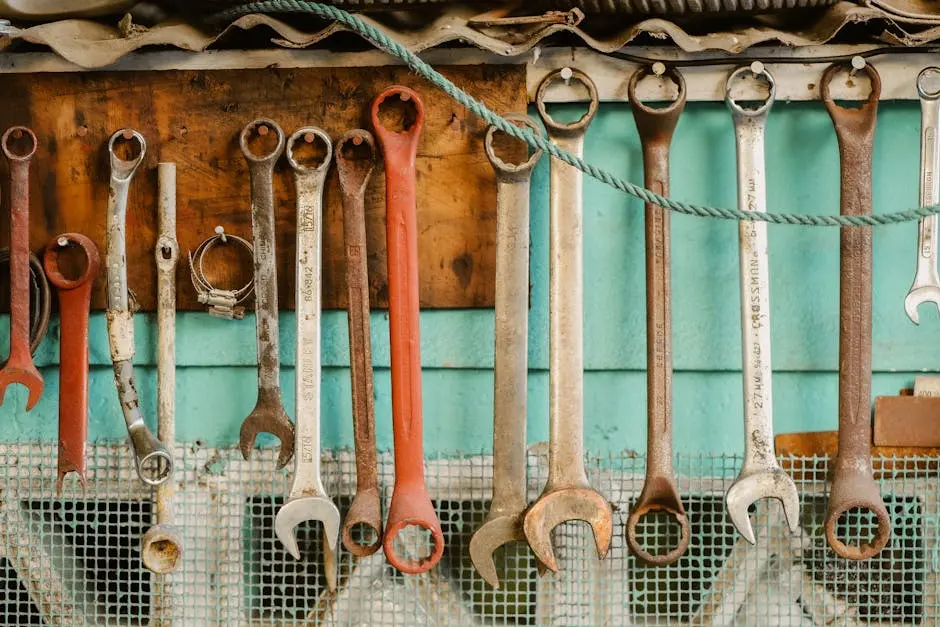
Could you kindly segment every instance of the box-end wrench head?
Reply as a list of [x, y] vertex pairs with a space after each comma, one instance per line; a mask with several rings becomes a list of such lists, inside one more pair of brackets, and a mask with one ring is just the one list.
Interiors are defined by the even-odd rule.
[[[507, 163], [496, 154], [494, 139], [497, 129], [491, 125], [487, 132], [484, 143], [485, 152], [496, 173], [497, 191], [494, 406], [493, 495], [489, 511], [484, 522], [472, 535], [469, 545], [470, 559], [478, 572], [494, 589], [500, 586], [493, 555], [498, 548], [512, 541], [524, 542], [523, 518], [526, 504], [527, 327], [529, 287], [529, 182], [532, 170], [542, 156], [542, 150], [535, 151], [522, 163]], [[537, 134], [542, 134], [541, 128], [527, 115], [509, 113], [504, 118], [519, 126], [527, 127]]]
[[[295, 533], [296, 526], [308, 521], [320, 521], [324, 529], [324, 546], [335, 555], [339, 532], [340, 512], [325, 492], [320, 473], [320, 412], [321, 358], [320, 343], [321, 301], [322, 199], [325, 178], [332, 160], [332, 145], [329, 137], [321, 128], [303, 127], [292, 134], [286, 143], [286, 159], [294, 171], [297, 200], [296, 236], [297, 240], [297, 276], [296, 285], [297, 339], [295, 448], [294, 455], [295, 468], [293, 482], [288, 499], [279, 509], [276, 515], [274, 529], [278, 538], [295, 560], [301, 557]], [[317, 138], [327, 151], [317, 165], [304, 165], [295, 157], [295, 145], [299, 142], [313, 143]], [[328, 573], [328, 579], [334, 579], [334, 573]]]
[[[590, 486], [584, 465], [583, 436], [583, 262], [582, 179], [580, 171], [554, 158], [551, 163], [550, 242], [550, 360], [549, 407], [550, 436], [548, 481], [539, 498], [526, 512], [523, 524], [525, 535], [533, 552], [546, 567], [556, 572], [558, 568], [551, 543], [551, 531], [563, 522], [577, 520], [586, 522], [591, 526], [599, 558], [606, 557], [612, 537], [612, 512], [608, 500]], [[598, 108], [599, 101], [596, 86], [588, 76], [579, 70], [565, 68], [551, 73], [544, 78], [536, 93], [537, 108], [552, 141], [579, 156], [583, 153], [583, 136]], [[579, 81], [588, 89], [590, 102], [588, 110], [577, 122], [562, 123], [552, 119], [545, 106], [545, 96], [550, 85], [559, 80]]]
[[[7, 361], [0, 371], [0, 404], [9, 385], [14, 383], [22, 385], [29, 391], [25, 410], [30, 411], [40, 400], [44, 387], [43, 378], [34, 364], [30, 348], [29, 329], [30, 325], [29, 230], [29, 165], [38, 145], [35, 135], [28, 127], [14, 126], [7, 130], [0, 141], [2, 151], [10, 163], [11, 184], [10, 219], [10, 353]], [[13, 148], [11, 141], [29, 139], [29, 146], [24, 152]]]
[[[423, 103], [415, 91], [403, 86], [392, 86], [380, 93], [371, 104], [371, 121], [383, 153], [386, 183], [386, 236], [388, 264], [392, 405], [395, 469], [395, 480], [383, 542], [386, 558], [396, 569], [408, 574], [426, 573], [440, 561], [444, 550], [444, 539], [440, 524], [427, 490], [424, 476], [420, 341], [420, 312], [418, 264], [418, 236], [416, 196], [416, 156], [424, 115]], [[434, 545], [429, 555], [400, 555], [395, 540], [406, 527], [417, 527], [430, 535]], [[400, 105], [404, 110], [400, 132], [387, 128], [382, 120], [381, 109], [387, 101], [389, 108]]]
[[[59, 437], [56, 490], [60, 495], [65, 476], [70, 472], [75, 472], [82, 488], [86, 488], [86, 455], [88, 407], [88, 374], [89, 350], [88, 325], [92, 286], [100, 271], [100, 257], [97, 247], [88, 237], [77, 233], [65, 233], [56, 237], [46, 246], [43, 258], [44, 269], [50, 283], [57, 289], [60, 305]], [[59, 267], [59, 252], [69, 245], [78, 247], [84, 255], [84, 270], [80, 276], [71, 279], [64, 276]]]
[[[793, 480], [778, 464], [773, 447], [773, 412], [770, 316], [770, 287], [767, 224], [758, 222], [740, 222], [739, 237], [744, 416], [745, 430], [745, 455], [741, 471], [726, 493], [726, 509], [737, 531], [751, 544], [756, 542], [748, 511], [749, 505], [761, 499], [774, 498], [781, 503], [790, 530], [795, 533], [799, 527], [799, 493]], [[738, 166], [737, 191], [739, 210], [766, 212], [765, 146], [764, 141], [766, 119], [775, 100], [776, 86], [772, 75], [764, 69], [757, 71], [752, 66], [735, 69], [726, 82], [725, 102], [731, 112], [734, 125]], [[752, 107], [742, 106], [733, 96], [734, 84], [747, 74], [766, 83], [769, 91], [765, 100]]]
[[[626, 540], [632, 552], [642, 561], [658, 566], [674, 563], [686, 552], [690, 541], [690, 524], [677, 489], [673, 463], [672, 394], [670, 220], [668, 212], [658, 205], [647, 203], [645, 208], [647, 295], [647, 364], [648, 428], [647, 469], [643, 488], [627, 519]], [[651, 73], [650, 67], [641, 67], [632, 75], [628, 84], [628, 96], [642, 145], [645, 186], [666, 197], [669, 193], [669, 150], [672, 137], [686, 102], [686, 87], [684, 79], [678, 70], [670, 68], [665, 75], [679, 88], [676, 99], [662, 108], [650, 107], [636, 94], [639, 81]], [[643, 517], [653, 512], [662, 512], [672, 517], [678, 526], [679, 536], [675, 546], [666, 552], [653, 554], [640, 543], [638, 525]]]
[[[891, 531], [891, 521], [872, 473], [871, 460], [871, 364], [872, 340], [872, 227], [843, 227], [840, 234], [839, 434], [839, 446], [831, 485], [825, 528], [828, 544], [841, 557], [857, 560], [867, 559], [879, 553], [889, 542]], [[835, 128], [840, 152], [840, 202], [842, 215], [868, 215], [872, 213], [872, 154], [881, 84], [879, 75], [871, 64], [865, 64], [864, 70], [870, 78], [871, 94], [858, 108], [846, 108], [838, 105], [831, 99], [830, 84], [836, 74], [846, 68], [844, 64], [833, 64], [824, 71], [820, 82], [821, 96]], [[873, 538], [861, 539], [858, 546], [847, 545], [837, 537], [837, 523], [842, 515], [852, 509], [866, 510], [877, 518], [877, 529]]]
[[[935, 205], [940, 199], [940, 148], [937, 135], [940, 124], [940, 67], [926, 67], [917, 75], [916, 86], [921, 104], [921, 143], [919, 204], [923, 207]], [[939, 221], [937, 214], [919, 220], [915, 278], [904, 302], [905, 311], [912, 323], [919, 324], [918, 308], [921, 303], [933, 302], [940, 312], [940, 275], [938, 271], [938, 253], [937, 242]]]
[[[246, 460], [250, 459], [257, 435], [263, 432], [272, 434], [281, 442], [277, 465], [278, 469], [283, 468], [290, 460], [294, 450], [294, 428], [283, 406], [279, 380], [280, 365], [275, 246], [275, 215], [273, 185], [273, 167], [285, 148], [285, 136], [278, 123], [266, 118], [259, 118], [248, 123], [239, 134], [239, 145], [249, 167], [254, 259], [256, 314], [256, 337], [258, 356], [258, 396], [256, 405], [240, 426], [239, 449]], [[256, 155], [248, 144], [254, 133], [265, 135], [271, 131], [275, 132], [276, 144], [267, 154]]]
[[[365, 192], [375, 164], [376, 145], [371, 133], [362, 129], [355, 129], [344, 134], [337, 142], [335, 161], [342, 196], [348, 308], [352, 405], [355, 448], [357, 489], [342, 526], [342, 541], [347, 550], [358, 557], [367, 557], [381, 549], [383, 535], [381, 501], [377, 472], [377, 456], [375, 436], [375, 403], [369, 316], [370, 312], [365, 214]], [[360, 539], [354, 538], [353, 529], [361, 527]], [[364, 541], [371, 536], [371, 542]]]

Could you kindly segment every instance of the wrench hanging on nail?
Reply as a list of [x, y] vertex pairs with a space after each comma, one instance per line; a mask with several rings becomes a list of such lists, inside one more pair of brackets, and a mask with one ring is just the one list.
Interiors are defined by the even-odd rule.
[[[627, 542], [634, 554], [640, 559], [652, 565], [668, 565], [679, 559], [686, 552], [690, 539], [690, 525], [677, 489], [673, 465], [672, 403], [670, 221], [668, 212], [658, 205], [647, 203], [645, 207], [646, 251], [648, 444], [646, 477], [643, 488], [627, 519]], [[651, 68], [641, 67], [631, 76], [628, 86], [628, 94], [642, 147], [646, 187], [664, 196], [669, 194], [669, 149], [673, 133], [686, 102], [686, 87], [682, 75], [672, 67], [666, 75], [678, 88], [677, 98], [666, 107], [656, 108], [644, 104], [635, 91], [639, 81], [651, 73]], [[663, 512], [672, 516], [680, 529], [677, 545], [664, 553], [652, 553], [640, 544], [637, 529], [640, 519], [650, 512]]]
[[[111, 172], [107, 222], [108, 241], [106, 250], [107, 306], [106, 315], [110, 350], [118, 396], [125, 420], [139, 478], [147, 485], [156, 486], [167, 480], [172, 473], [173, 457], [147, 427], [139, 405], [139, 399], [133, 374], [133, 359], [135, 352], [133, 313], [129, 305], [126, 257], [126, 219], [128, 195], [130, 183], [146, 152], [146, 142], [139, 132], [129, 129], [122, 129], [113, 134], [108, 143]], [[115, 151], [116, 142], [122, 138], [126, 141], [136, 141], [140, 151], [134, 159], [126, 160], [118, 157]]]
[[[88, 237], [76, 233], [65, 233], [54, 238], [46, 247], [43, 258], [44, 268], [50, 283], [57, 288], [60, 307], [59, 437], [56, 494], [61, 494], [64, 476], [70, 472], [75, 472], [82, 488], [86, 488], [86, 457], [88, 405], [89, 339], [88, 328], [92, 286], [100, 271], [100, 260], [97, 247]], [[81, 276], [73, 279], [65, 278], [59, 268], [59, 252], [67, 246], [78, 246], [85, 256], [84, 270]]]
[[[557, 573], [558, 567], [551, 544], [551, 531], [561, 523], [572, 520], [588, 521], [592, 529], [598, 555], [602, 560], [608, 552], [612, 534], [612, 512], [608, 500], [591, 487], [586, 474], [583, 445], [583, 273], [582, 176], [579, 170], [552, 158], [550, 174], [550, 368], [549, 392], [550, 434], [548, 481], [540, 497], [528, 510], [524, 518], [524, 533], [534, 553], [547, 568]], [[538, 111], [554, 143], [578, 156], [583, 155], [583, 136], [598, 108], [598, 97], [595, 83], [582, 71], [565, 69], [550, 73], [539, 86], [536, 97]], [[590, 92], [589, 110], [578, 121], [568, 124], [557, 122], [547, 112], [544, 100], [547, 89], [552, 83], [565, 77], [581, 82]]]
[[[371, 120], [383, 153], [386, 183], [386, 234], [387, 240], [392, 403], [395, 469], [395, 481], [383, 543], [386, 558], [396, 569], [408, 574], [424, 573], [434, 567], [443, 555], [444, 540], [439, 521], [427, 491], [424, 473], [421, 378], [418, 257], [416, 205], [416, 161], [418, 142], [424, 119], [424, 107], [417, 93], [404, 86], [392, 86], [380, 93], [372, 103]], [[399, 554], [395, 544], [396, 536], [408, 526], [418, 527], [431, 534], [435, 546], [429, 555], [415, 558]], [[414, 121], [400, 132], [387, 129], [380, 119], [380, 106], [395, 97], [405, 106], [414, 106]]]
[[[157, 365], [158, 395], [158, 438], [172, 446], [175, 441], [175, 389], [176, 273], [179, 251], [176, 235], [176, 164], [163, 162], [158, 164], [158, 209], [159, 235], [155, 249], [158, 300], [157, 305], [158, 337]], [[182, 556], [183, 549], [181, 536], [174, 524], [173, 499], [175, 488], [174, 482], [168, 481], [156, 487], [156, 524], [148, 529], [141, 539], [141, 558], [145, 567], [157, 574], [166, 574], [175, 570]], [[159, 597], [165, 613], [168, 613], [169, 590], [164, 586]]]
[[[879, 553], [890, 539], [891, 521], [872, 472], [871, 459], [872, 261], [872, 227], [843, 227], [840, 232], [840, 327], [839, 350], [839, 443], [830, 493], [825, 527], [828, 544], [841, 557], [858, 560], [867, 559]], [[871, 81], [871, 94], [861, 107], [852, 109], [839, 106], [830, 97], [830, 83], [838, 72], [848, 68], [843, 64], [833, 64], [824, 71], [820, 84], [822, 99], [833, 122], [839, 145], [841, 178], [840, 201], [842, 215], [866, 215], [872, 213], [872, 154], [878, 102], [881, 89], [880, 77], [871, 64], [863, 66]], [[877, 531], [874, 538], [860, 541], [858, 546], [847, 545], [837, 537], [836, 526], [841, 516], [852, 509], [869, 510], [877, 519]]]
[[[342, 526], [342, 542], [349, 552], [358, 557], [368, 557], [382, 547], [382, 523], [381, 500], [378, 481], [375, 430], [375, 407], [369, 313], [370, 309], [364, 195], [374, 166], [375, 144], [372, 136], [367, 130], [357, 129], [347, 132], [337, 143], [335, 160], [342, 197], [347, 288], [348, 292], [348, 323], [357, 489]], [[352, 531], [361, 524], [371, 536], [372, 542], [361, 542], [354, 539]]]
[[[940, 202], [940, 146], [937, 135], [940, 124], [940, 67], [927, 67], [918, 74], [916, 84], [921, 104], [921, 143], [919, 205], [931, 206]], [[937, 244], [939, 220], [937, 214], [921, 219], [919, 223], [915, 278], [904, 303], [905, 311], [912, 322], [919, 325], [918, 306], [926, 302], [932, 302], [940, 309], [940, 275], [938, 271], [938, 248]]]
[[[31, 160], [37, 149], [37, 140], [30, 128], [15, 126], [7, 130], [0, 141], [3, 153], [10, 163], [11, 184], [10, 219], [10, 349], [9, 358], [0, 371], [0, 404], [10, 384], [17, 383], [26, 387], [29, 393], [25, 411], [30, 411], [40, 399], [44, 388], [43, 378], [34, 365], [30, 345], [30, 318], [29, 183], [29, 168]], [[10, 140], [26, 137], [31, 144], [24, 153], [15, 153]]]
[[[523, 517], [527, 505], [526, 482], [527, 359], [529, 280], [529, 194], [531, 172], [541, 157], [542, 151], [536, 151], [520, 164], [505, 163], [496, 153], [493, 144], [496, 128], [491, 126], [487, 132], [484, 144], [486, 154], [496, 173], [497, 191], [494, 404], [493, 493], [487, 518], [471, 537], [469, 551], [472, 563], [483, 579], [496, 589], [500, 587], [493, 554], [501, 546], [513, 541], [524, 542]], [[526, 115], [509, 113], [505, 119], [542, 135], [540, 127]]]
[[[280, 440], [280, 450], [276, 468], [283, 468], [290, 460], [294, 450], [294, 427], [290, 421], [283, 406], [279, 378], [280, 367], [275, 238], [275, 217], [273, 183], [273, 168], [284, 149], [285, 140], [283, 131], [272, 119], [260, 118], [247, 124], [240, 134], [239, 143], [248, 165], [250, 177], [251, 213], [254, 253], [254, 274], [256, 313], [256, 337], [258, 360], [258, 393], [256, 405], [242, 423], [239, 440], [240, 448], [244, 459], [250, 459], [257, 435], [262, 432], [272, 433]], [[254, 155], [248, 144], [251, 135], [255, 130], [260, 136], [272, 131], [276, 134], [276, 147], [264, 155]]]
[[[774, 449], [770, 310], [768, 238], [766, 222], [740, 221], [739, 226], [740, 275], [744, 414], [745, 430], [745, 454], [741, 471], [726, 493], [726, 509], [736, 529], [749, 542], [754, 544], [756, 540], [748, 513], [749, 506], [758, 499], [775, 498], [781, 503], [790, 530], [794, 533], [799, 529], [799, 493], [792, 479], [778, 464]], [[750, 67], [740, 67], [730, 75], [726, 84], [725, 101], [731, 112], [735, 130], [738, 168], [738, 205], [741, 210], [764, 212], [766, 208], [765, 154], [764, 141], [766, 120], [775, 99], [775, 81], [765, 69], [757, 73]], [[747, 74], [765, 81], [770, 89], [767, 98], [755, 108], [747, 108], [738, 103], [732, 95], [733, 83]]]
[[[278, 510], [275, 521], [275, 534], [286, 549], [296, 560], [301, 557], [294, 529], [304, 521], [320, 521], [323, 525], [326, 576], [330, 590], [335, 590], [336, 573], [335, 560], [340, 521], [339, 511], [327, 494], [322, 482], [320, 464], [321, 343], [321, 290], [322, 204], [324, 183], [332, 158], [332, 148], [329, 136], [321, 128], [305, 127], [298, 130], [286, 141], [286, 158], [294, 171], [297, 207], [296, 224], [296, 315], [295, 424], [294, 478], [287, 501]], [[303, 165], [295, 159], [295, 144], [300, 141], [311, 143], [318, 138], [327, 151], [321, 162], [315, 166]]]

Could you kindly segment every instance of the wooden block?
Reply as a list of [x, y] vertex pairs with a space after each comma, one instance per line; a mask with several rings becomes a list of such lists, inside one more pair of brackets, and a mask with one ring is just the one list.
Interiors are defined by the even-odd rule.
[[[185, 256], [221, 224], [228, 232], [251, 239], [248, 171], [236, 138], [246, 122], [261, 116], [277, 120], [287, 135], [304, 124], [322, 126], [334, 139], [353, 127], [369, 128], [368, 115], [373, 97], [388, 85], [403, 84], [420, 92], [427, 114], [416, 161], [421, 305], [428, 308], [492, 307], [494, 300], [495, 252], [495, 178], [483, 151], [484, 123], [404, 67], [375, 68], [333, 68], [2, 75], [0, 82], [5, 98], [0, 113], [0, 130], [15, 124], [28, 125], [40, 141], [31, 170], [30, 248], [38, 251], [57, 233], [76, 230], [91, 237], [104, 253], [109, 170], [106, 143], [111, 133], [126, 126], [139, 130], [149, 143], [145, 161], [131, 185], [128, 214], [128, 279], [143, 310], [155, 310], [156, 166], [160, 160], [178, 163], [178, 236], [181, 252], [178, 280], [178, 308], [199, 309]], [[525, 72], [522, 65], [439, 67], [450, 79], [499, 113], [526, 110]], [[275, 173], [279, 308], [293, 308], [295, 243], [293, 179], [283, 157]], [[346, 306], [341, 204], [334, 170], [329, 177], [324, 221], [323, 306], [334, 308]], [[378, 163], [367, 193], [367, 227], [371, 295], [374, 307], [387, 307], [383, 167]], [[250, 263], [240, 263], [237, 251], [207, 258], [206, 273], [219, 288], [239, 287], [250, 277]], [[0, 158], [0, 243], [8, 242], [7, 160]], [[95, 285], [93, 308], [104, 308], [104, 273]]]
[[908, 396], [883, 396], [875, 399], [873, 439], [876, 446], [940, 447], [940, 397]]

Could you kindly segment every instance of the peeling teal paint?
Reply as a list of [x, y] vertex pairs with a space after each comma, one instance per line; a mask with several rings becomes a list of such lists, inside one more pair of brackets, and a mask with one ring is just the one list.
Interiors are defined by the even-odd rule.
[[[643, 214], [640, 202], [590, 180], [585, 182], [585, 432], [587, 448], [596, 451], [644, 450], [646, 429]], [[673, 220], [673, 284], [676, 450], [687, 452], [742, 452], [737, 230], [735, 223], [675, 216]], [[775, 421], [778, 432], [836, 428], [838, 331], [838, 230], [817, 228], [770, 227]], [[493, 315], [491, 310], [423, 311], [422, 347], [426, 452], [430, 455], [487, 450], [492, 444]], [[201, 313], [181, 313], [178, 319], [177, 432], [180, 441], [234, 445], [241, 421], [255, 403], [254, 320], [222, 321]], [[874, 392], [893, 395], [920, 371], [940, 372], [940, 317], [925, 307], [919, 328], [906, 320], [902, 302], [912, 279], [916, 224], [875, 229]], [[769, 119], [767, 141], [769, 209], [837, 213], [839, 178], [836, 141], [822, 105], [777, 103]], [[728, 207], [735, 204], [734, 144], [730, 117], [722, 105], [691, 104], [675, 134], [672, 155], [672, 195], [678, 199]], [[547, 233], [548, 163], [543, 159], [533, 177], [529, 411], [529, 441], [547, 439], [548, 359]], [[879, 213], [907, 208], [917, 201], [919, 109], [915, 103], [883, 103], [880, 112], [875, 152], [875, 208]], [[353, 445], [345, 312], [334, 311], [324, 315], [323, 446], [333, 448]], [[34, 412], [24, 413], [25, 393], [13, 386], [0, 410], [0, 440], [9, 441], [55, 440], [57, 429], [57, 323], [36, 357], [46, 379], [46, 393]], [[587, 134], [585, 157], [635, 181], [642, 181], [642, 164], [635, 129], [627, 106], [605, 105]], [[103, 315], [95, 314], [91, 327], [90, 437], [97, 440], [121, 440], [125, 433], [111, 374]], [[387, 321], [383, 311], [372, 314], [378, 446], [391, 448]], [[153, 423], [155, 410], [155, 329], [152, 316], [137, 315], [137, 379], [147, 419]], [[293, 312], [281, 314], [282, 382], [288, 413], [293, 412]]]

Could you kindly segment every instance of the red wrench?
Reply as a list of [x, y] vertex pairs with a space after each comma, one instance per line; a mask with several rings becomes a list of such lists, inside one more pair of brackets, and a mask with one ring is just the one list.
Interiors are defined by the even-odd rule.
[[[29, 257], [29, 165], [37, 147], [36, 137], [30, 129], [22, 126], [9, 128], [2, 136], [2, 150], [10, 163], [11, 182], [10, 255], [10, 356], [0, 373], [0, 403], [10, 383], [18, 383], [25, 386], [30, 391], [25, 410], [30, 411], [40, 399], [44, 386], [42, 377], [34, 365], [30, 348], [30, 327], [29, 302], [30, 298]], [[30, 146], [23, 155], [14, 153], [10, 145], [11, 136], [18, 140], [25, 136], [30, 140]]]
[[[409, 574], [423, 573], [434, 567], [442, 557], [444, 546], [442, 530], [427, 491], [424, 477], [419, 312], [419, 289], [415, 182], [415, 164], [418, 141], [424, 118], [423, 105], [417, 93], [403, 86], [391, 86], [377, 96], [371, 108], [372, 123], [383, 152], [386, 182], [386, 208], [392, 403], [395, 467], [395, 483], [383, 543], [386, 558], [396, 569]], [[416, 559], [399, 556], [395, 551], [395, 537], [407, 526], [421, 527], [433, 536], [434, 548], [430, 555]], [[399, 98], [404, 104], [413, 103], [415, 119], [400, 132], [389, 131], [381, 122], [379, 115], [381, 104], [392, 98]]]
[[[65, 474], [76, 471], [82, 489], [87, 487], [85, 472], [86, 468], [85, 456], [87, 436], [89, 351], [88, 327], [92, 286], [100, 271], [100, 259], [97, 247], [88, 237], [75, 233], [67, 233], [58, 236], [46, 246], [43, 260], [44, 268], [50, 282], [57, 288], [60, 306], [60, 366], [59, 389], [59, 446], [56, 491], [60, 495]], [[62, 249], [71, 245], [81, 248], [85, 257], [84, 271], [77, 279], [66, 278], [59, 269], [59, 254]]]

